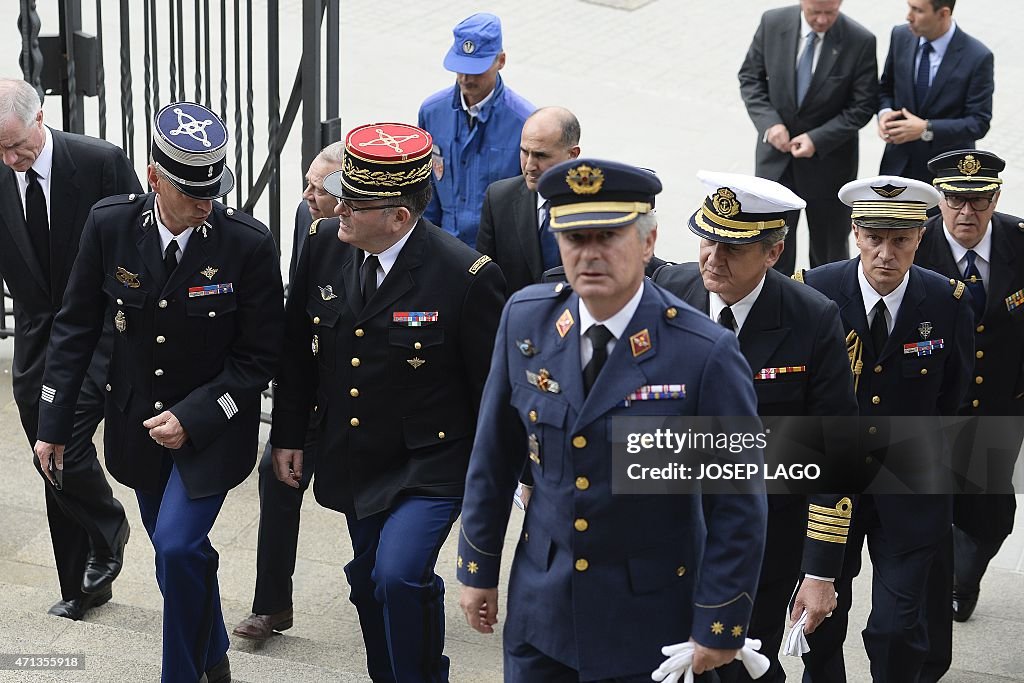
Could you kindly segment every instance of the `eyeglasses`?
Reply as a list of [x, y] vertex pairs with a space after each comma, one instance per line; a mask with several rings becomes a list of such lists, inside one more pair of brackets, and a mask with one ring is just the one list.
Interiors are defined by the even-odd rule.
[[339, 199], [337, 205], [340, 210], [344, 210], [353, 213], [394, 208], [394, 205], [383, 205], [367, 207], [358, 207], [352, 204], [350, 200], [344, 199]]
[[960, 210], [968, 203], [974, 211], [979, 212], [983, 211], [989, 208], [994, 200], [994, 198], [989, 196], [983, 196], [967, 197], [952, 195], [945, 195], [945, 202], [951, 209]]

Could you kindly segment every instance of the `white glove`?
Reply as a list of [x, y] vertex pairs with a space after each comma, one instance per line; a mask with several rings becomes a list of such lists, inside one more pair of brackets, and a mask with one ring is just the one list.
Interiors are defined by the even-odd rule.
[[783, 648], [783, 652], [785, 655], [798, 657], [810, 651], [810, 648], [804, 632], [804, 628], [807, 622], [808, 614], [805, 609], [800, 617], [790, 630]]
[[[694, 675], [692, 665], [694, 642], [687, 642], [663, 647], [661, 651], [667, 658], [651, 675], [653, 681], [668, 683], [676, 683], [681, 679], [686, 683], [694, 683]], [[757, 651], [761, 648], [761, 640], [747, 638], [736, 659], [742, 661], [744, 667], [751, 678], [756, 679], [762, 676], [770, 666], [769, 659]]]

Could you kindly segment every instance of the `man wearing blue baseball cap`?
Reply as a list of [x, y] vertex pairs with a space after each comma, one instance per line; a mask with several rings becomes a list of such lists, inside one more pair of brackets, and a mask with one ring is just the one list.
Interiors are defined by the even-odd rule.
[[506, 63], [500, 18], [492, 14], [477, 13], [460, 22], [454, 29], [454, 41], [443, 62], [446, 69], [457, 74], [456, 84], [428, 97], [420, 107], [418, 125], [433, 136], [431, 180], [435, 193], [423, 217], [474, 247], [486, 188], [493, 182], [520, 175], [519, 143], [524, 122], [534, 110], [534, 106], [505, 86], [499, 72]]
[[106, 389], [104, 448], [107, 469], [116, 480], [136, 490], [141, 518], [155, 550], [156, 577], [163, 597], [162, 683], [225, 683], [231, 679], [217, 577], [219, 558], [208, 536], [230, 489], [241, 483], [253, 469], [257, 450], [261, 392], [274, 374], [283, 337], [283, 294], [277, 248], [268, 229], [253, 218], [213, 200], [230, 192], [235, 180], [224, 162], [228, 139], [226, 126], [212, 111], [192, 102], [170, 103], [156, 114], [148, 175], [151, 193], [119, 195], [97, 202], [85, 223], [79, 252], [51, 336], [42, 386], [36, 452], [45, 472], [51, 457], [61, 470], [65, 445], [72, 435], [75, 399], [101, 330], [112, 323], [115, 332]]
[[467, 478], [456, 572], [464, 586], [460, 602], [470, 627], [491, 634], [497, 621], [499, 569], [513, 494], [524, 465], [530, 469], [535, 488], [511, 572], [504, 638], [504, 677], [509, 682], [568, 680], [647, 680], [664, 659], [661, 647], [694, 640], [693, 671], [698, 674], [732, 660], [745, 641], [763, 548], [766, 510], [765, 495], [711, 496], [612, 495], [612, 420], [643, 415], [757, 415], [751, 371], [741, 355], [736, 336], [645, 278], [644, 267], [652, 257], [658, 230], [652, 203], [662, 184], [654, 173], [624, 164], [594, 159], [574, 159], [553, 166], [541, 178], [537, 189], [550, 203], [550, 229], [555, 232], [568, 282], [531, 285], [516, 292], [505, 307], [483, 396]]

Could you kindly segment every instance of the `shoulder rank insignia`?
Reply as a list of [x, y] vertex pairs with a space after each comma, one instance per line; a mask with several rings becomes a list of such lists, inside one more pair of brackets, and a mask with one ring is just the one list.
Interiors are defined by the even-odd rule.
[[468, 272], [473, 275], [476, 275], [480, 270], [484, 266], [492, 260], [490, 256], [484, 255], [479, 258], [468, 268]]
[[966, 286], [964, 282], [951, 278], [949, 281], [950, 285], [954, 286], [953, 297], [958, 300], [961, 298]]
[[786, 366], [784, 367], [771, 367], [762, 369], [754, 375], [753, 380], [772, 380], [777, 379], [779, 375], [798, 373], [806, 372], [806, 366]]
[[154, 222], [154, 215], [152, 210], [146, 210], [142, 215], [142, 226], [147, 227]]
[[568, 308], [566, 308], [556, 322], [556, 328], [561, 338], [564, 338], [568, 332], [574, 325], [574, 320]]
[[126, 330], [126, 316], [122, 310], [118, 310], [115, 315], [114, 320], [114, 324], [116, 329], [119, 333], [124, 334]]
[[918, 329], [919, 334], [922, 340], [927, 340], [929, 337], [933, 329], [932, 323], [926, 321], [919, 324]]
[[932, 355], [934, 350], [939, 350], [944, 348], [944, 341], [942, 338], [934, 340], [915, 342], [904, 344], [903, 349], [905, 355], [926, 356]]
[[141, 285], [137, 274], [132, 273], [123, 267], [118, 266], [115, 273], [115, 276], [118, 281], [125, 286], [131, 288], [137, 288]]
[[538, 350], [530, 339], [525, 339], [523, 340], [517, 340], [516, 345], [519, 350], [524, 356], [529, 357], [535, 356]]
[[558, 382], [552, 379], [548, 371], [542, 368], [536, 373], [526, 370], [526, 374], [528, 382], [542, 391], [555, 394], [560, 393], [560, 387]]
[[[208, 231], [213, 227], [207, 222], [205, 222], [196, 229], [202, 234], [204, 239], [208, 237]], [[233, 210], [229, 209], [226, 212], [229, 217], [233, 214]]]
[[798, 269], [792, 274], [791, 279], [801, 283], [805, 283], [804, 276], [804, 269]]
[[1024, 288], [1007, 296], [1004, 301], [1008, 311], [1012, 311], [1024, 304]]
[[318, 226], [319, 222], [323, 220], [323, 218], [319, 218], [311, 223], [309, 230], [309, 235], [313, 235], [317, 234]]
[[329, 284], [325, 286], [318, 286], [323, 301], [327, 301], [332, 300], [337, 298], [337, 295], [333, 293], [333, 286]]
[[220, 270], [211, 266], [208, 266], [201, 271], [200, 271], [202, 275], [206, 277], [208, 280], [212, 280], [212, 279], [217, 272]]
[[639, 356], [651, 350], [652, 346], [649, 332], [646, 328], [633, 335], [629, 339], [630, 345], [633, 357]]

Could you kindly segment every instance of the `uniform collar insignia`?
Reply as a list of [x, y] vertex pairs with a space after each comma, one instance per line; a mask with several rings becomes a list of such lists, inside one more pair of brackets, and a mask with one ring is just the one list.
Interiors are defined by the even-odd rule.
[[575, 322], [571, 313], [568, 308], [566, 308], [556, 322], [556, 328], [561, 338], [564, 338], [568, 332], [573, 326]]
[[649, 332], [646, 328], [641, 331], [631, 336], [629, 339], [632, 354], [634, 358], [643, 354], [651, 350], [652, 346]]

